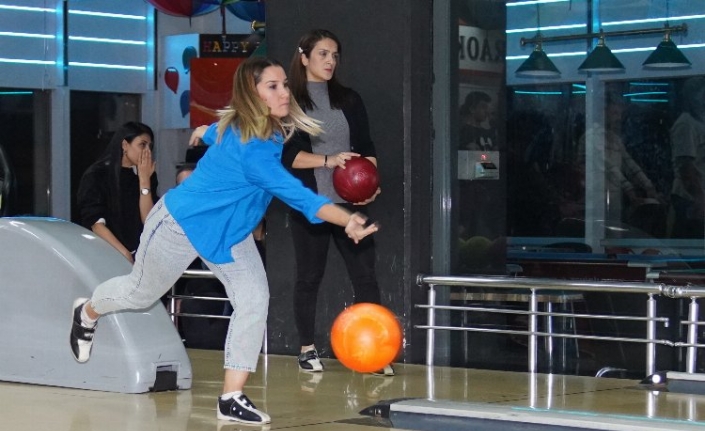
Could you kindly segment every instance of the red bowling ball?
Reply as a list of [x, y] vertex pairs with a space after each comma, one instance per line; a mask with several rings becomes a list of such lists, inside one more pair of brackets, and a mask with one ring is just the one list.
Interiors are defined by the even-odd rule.
[[369, 159], [362, 157], [356, 157], [347, 161], [344, 170], [337, 166], [333, 173], [333, 182], [334, 188], [340, 197], [351, 203], [357, 203], [365, 201], [373, 196], [376, 192], [379, 186], [379, 178], [376, 166]]

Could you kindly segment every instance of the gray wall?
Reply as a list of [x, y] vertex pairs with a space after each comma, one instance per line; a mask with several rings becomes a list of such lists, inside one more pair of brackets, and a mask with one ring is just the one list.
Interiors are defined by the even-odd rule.
[[[268, 55], [282, 62], [287, 69], [301, 34], [313, 28], [326, 28], [337, 34], [343, 47], [343, 57], [337, 73], [341, 82], [359, 92], [364, 100], [370, 120], [371, 135], [376, 144], [380, 169], [382, 193], [370, 207], [370, 215], [381, 223], [382, 229], [376, 236], [377, 250], [377, 271], [383, 303], [397, 314], [405, 329], [405, 347], [400, 360], [419, 362], [423, 360], [425, 338], [422, 331], [411, 329], [423, 314], [413, 308], [413, 304], [425, 301], [425, 291], [416, 285], [416, 274], [430, 269], [431, 72], [432, 68], [431, 0], [268, 0], [267, 5], [267, 35]], [[270, 353], [297, 354], [299, 349], [292, 309], [292, 293], [295, 275], [293, 252], [288, 224], [288, 209], [276, 201], [270, 209], [267, 220], [267, 268], [271, 291], [268, 337]], [[329, 344], [329, 329], [334, 319], [344, 307], [353, 303], [352, 289], [342, 259], [332, 245], [318, 303], [316, 343], [322, 356], [332, 355]]]

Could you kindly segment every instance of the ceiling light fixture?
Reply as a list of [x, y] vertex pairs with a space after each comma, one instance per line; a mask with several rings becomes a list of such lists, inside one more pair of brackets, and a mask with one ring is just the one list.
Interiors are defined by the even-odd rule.
[[658, 69], [671, 68], [686, 68], [691, 66], [691, 62], [687, 58], [678, 48], [674, 42], [670, 39], [670, 32], [666, 32], [663, 39], [656, 48], [643, 63], [644, 68], [654, 68]]
[[[535, 45], [534, 49], [527, 60], [516, 70], [515, 74], [520, 77], [547, 78], [551, 78], [560, 76], [560, 71], [548, 57], [542, 48], [542, 44], [539, 40]], [[536, 4], [536, 13], [537, 29], [536, 38], [541, 38], [540, 11], [540, 6], [538, 1]]]
[[549, 59], [547, 55], [542, 49], [541, 43], [537, 43], [534, 50], [529, 57], [516, 71], [517, 76], [527, 77], [550, 78], [560, 76], [560, 72], [553, 62]]
[[606, 45], [604, 36], [600, 36], [597, 44], [584, 61], [578, 68], [579, 72], [607, 73], [624, 71], [624, 66], [616, 56], [611, 51]]
[[603, 73], [608, 72], [619, 72], [624, 70], [624, 66], [605, 44], [605, 38], [663, 33], [665, 38], [642, 65], [647, 68], [678, 68], [689, 67], [691, 63], [671, 40], [671, 34], [687, 33], [688, 27], [686, 23], [671, 27], [666, 23], [664, 27], [630, 30], [593, 33], [547, 37], [543, 37], [538, 34], [533, 38], [521, 38], [520, 42], [521, 46], [532, 44], [536, 45], [534, 52], [517, 71], [518, 76], [532, 76], [556, 77], [555, 71], [553, 75], [528, 68], [536, 63], [532, 61], [532, 57], [546, 57], [540, 58], [543, 64], [549, 63], [554, 65], [542, 49], [543, 43], [585, 39], [598, 39], [598, 43], [578, 69], [583, 72]]

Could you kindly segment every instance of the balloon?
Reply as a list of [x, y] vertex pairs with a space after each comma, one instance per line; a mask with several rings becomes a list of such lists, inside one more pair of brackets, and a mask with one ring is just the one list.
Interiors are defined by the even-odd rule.
[[222, 0], [145, 0], [155, 7], [159, 11], [170, 15], [182, 17], [193, 17], [209, 13], [219, 9]]
[[185, 90], [181, 95], [180, 100], [180, 105], [182, 117], [184, 117], [189, 113], [190, 107], [190, 92], [189, 90]]
[[178, 89], [179, 81], [179, 74], [178, 70], [174, 67], [168, 67], [165, 73], [164, 78], [166, 85], [170, 89], [176, 94]]
[[248, 22], [257, 21], [265, 21], [265, 1], [236, 1], [238, 2], [226, 4], [226, 8], [237, 17]]
[[192, 59], [197, 57], [198, 55], [195, 47], [191, 46], [187, 46], [184, 50], [182, 54], [182, 62], [186, 73], [188, 74], [190, 69], [190, 64]]

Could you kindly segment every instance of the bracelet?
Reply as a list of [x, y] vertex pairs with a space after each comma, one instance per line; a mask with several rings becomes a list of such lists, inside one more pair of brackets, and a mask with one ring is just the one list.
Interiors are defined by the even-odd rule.
[[327, 167], [327, 162], [328, 156], [326, 155], [324, 155], [324, 167], [326, 167], [327, 169], [328, 165]]

